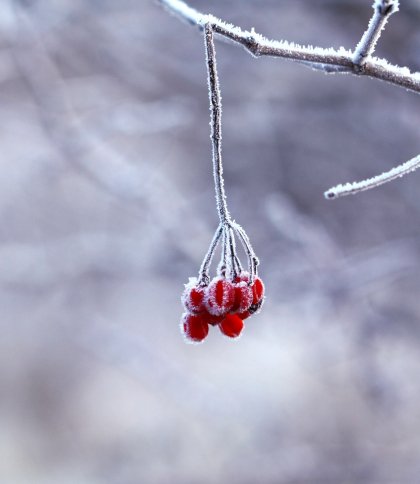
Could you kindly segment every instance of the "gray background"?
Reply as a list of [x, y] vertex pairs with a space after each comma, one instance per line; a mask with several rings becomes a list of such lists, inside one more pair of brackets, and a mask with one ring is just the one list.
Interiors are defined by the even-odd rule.
[[[375, 175], [420, 153], [418, 96], [374, 80], [345, 76], [328, 76], [279, 59], [252, 59], [240, 46], [216, 43], [224, 108], [224, 147], [227, 191], [232, 214], [246, 229], [261, 260], [261, 273], [268, 291], [263, 312], [247, 321], [243, 338], [233, 343], [214, 328], [203, 346], [185, 346], [179, 331], [180, 293], [189, 276], [195, 275], [217, 224], [212, 183], [204, 48], [200, 33], [147, 0], [9, 0], [0, 8], [0, 151], [0, 481], [5, 484], [202, 484], [212, 483], [269, 484], [420, 483], [420, 262], [420, 175], [416, 173], [371, 192], [330, 202], [323, 199], [322, 192], [334, 184]], [[195, 0], [192, 5], [273, 38], [315, 45], [353, 48], [372, 14], [368, 0], [216, 0]], [[419, 2], [405, 0], [382, 37], [376, 54], [420, 70]]]

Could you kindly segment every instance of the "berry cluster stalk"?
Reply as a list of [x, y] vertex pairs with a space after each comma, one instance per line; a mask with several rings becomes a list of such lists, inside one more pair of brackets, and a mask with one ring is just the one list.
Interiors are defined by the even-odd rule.
[[258, 259], [243, 228], [232, 219], [228, 210], [223, 175], [222, 148], [222, 126], [221, 122], [222, 112], [221, 97], [217, 69], [215, 48], [213, 38], [213, 27], [209, 21], [204, 27], [204, 33], [209, 94], [211, 118], [210, 122], [211, 128], [212, 157], [217, 209], [220, 223], [216, 231], [207, 253], [200, 268], [199, 281], [202, 286], [207, 285], [209, 281], [208, 271], [214, 253], [220, 241], [222, 242], [222, 257], [217, 271], [224, 276], [228, 275], [234, 280], [243, 269], [236, 251], [235, 233], [239, 238], [247, 255], [250, 275], [250, 284], [252, 284], [257, 274]]

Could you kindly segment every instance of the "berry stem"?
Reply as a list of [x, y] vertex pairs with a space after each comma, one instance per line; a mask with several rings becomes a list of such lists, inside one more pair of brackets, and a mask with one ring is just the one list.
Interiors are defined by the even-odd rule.
[[239, 237], [247, 255], [250, 275], [250, 285], [254, 282], [257, 272], [258, 260], [247, 235], [241, 226], [232, 221], [227, 205], [223, 174], [222, 149], [222, 126], [221, 122], [222, 112], [221, 96], [217, 69], [215, 48], [213, 38], [213, 28], [210, 21], [204, 24], [204, 34], [206, 53], [210, 107], [211, 118], [210, 116], [213, 170], [216, 198], [216, 202], [220, 223], [200, 269], [199, 283], [206, 286], [209, 282], [208, 269], [215, 250], [222, 237], [222, 254], [220, 263], [218, 267], [218, 273], [224, 277], [228, 274], [234, 280], [243, 269], [236, 251], [235, 233]]
[[221, 123], [222, 109], [218, 75], [217, 71], [216, 56], [213, 38], [213, 29], [211, 23], [205, 23], [205, 41], [209, 92], [211, 119], [210, 123], [211, 127], [211, 134], [213, 166], [213, 173], [215, 186], [217, 206], [220, 222], [225, 223], [230, 222], [230, 215], [227, 206], [226, 196], [224, 186], [222, 156], [222, 140]]
[[214, 254], [215, 250], [224, 231], [224, 227], [221, 223], [217, 229], [214, 235], [211, 243], [207, 253], [204, 258], [200, 268], [199, 275], [199, 285], [209, 285], [210, 279], [208, 274], [208, 270]]
[[227, 263], [227, 251], [228, 245], [226, 229], [226, 224], [223, 224], [222, 227], [223, 232], [222, 243], [222, 253], [220, 262], [218, 268], [218, 274], [224, 277], [225, 277], [227, 269], [228, 264]]
[[236, 277], [237, 277], [239, 272], [238, 267], [240, 264], [239, 260], [236, 253], [236, 244], [234, 235], [234, 231], [230, 225], [226, 227], [227, 236], [229, 243], [229, 250], [231, 262], [231, 277], [233, 281]]
[[247, 234], [243, 228], [235, 222], [231, 225], [238, 235], [241, 241], [245, 251], [248, 257], [249, 264], [250, 280], [250, 284], [253, 284], [254, 280], [257, 275], [257, 268], [259, 261], [253, 249]]

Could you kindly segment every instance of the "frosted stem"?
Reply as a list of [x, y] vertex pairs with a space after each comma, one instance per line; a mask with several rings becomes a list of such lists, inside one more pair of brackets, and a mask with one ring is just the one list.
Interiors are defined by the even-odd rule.
[[209, 267], [211, 263], [214, 253], [221, 237], [224, 231], [223, 229], [223, 225], [219, 225], [215, 233], [207, 253], [204, 259], [200, 268], [199, 275], [199, 283], [203, 285], [208, 285], [210, 279], [208, 273]]
[[227, 259], [228, 255], [227, 250], [228, 252], [228, 246], [229, 246], [227, 238], [228, 236], [226, 229], [226, 225], [224, 223], [223, 227], [222, 248], [222, 253], [221, 260], [218, 267], [218, 274], [224, 276], [226, 275], [226, 273], [228, 265]]
[[[232, 222], [228, 211], [224, 187], [221, 143], [222, 139], [221, 130], [221, 118], [222, 112], [220, 91], [218, 78], [212, 26], [210, 23], [205, 23], [205, 42], [211, 117], [211, 132], [213, 171], [217, 206], [220, 222], [209, 249], [201, 265], [199, 283], [206, 286], [209, 282], [208, 271], [213, 255], [221, 237], [222, 237], [222, 249], [221, 260], [217, 269], [218, 273], [225, 277], [227, 273], [233, 280], [242, 270], [242, 266], [237, 255], [234, 230], [243, 242], [245, 250], [248, 256], [251, 275], [251, 282], [253, 282], [258, 259], [256, 257], [246, 234], [240, 226]], [[191, 15], [189, 7], [184, 13]]]
[[213, 30], [211, 24], [207, 23], [205, 26], [205, 39], [208, 79], [211, 119], [210, 123], [211, 127], [211, 132], [213, 167], [213, 172], [215, 185], [217, 208], [219, 216], [220, 222], [223, 223], [230, 221], [230, 216], [227, 207], [226, 196], [224, 188], [223, 170], [221, 144], [222, 146], [221, 121], [222, 111], [220, 90], [217, 70], [215, 49], [213, 39]]
[[237, 233], [245, 251], [247, 255], [248, 259], [248, 267], [250, 274], [250, 279], [249, 283], [252, 284], [257, 274], [257, 268], [259, 261], [253, 249], [247, 234], [243, 228], [238, 224], [235, 221], [232, 225], [233, 230]]
[[231, 266], [230, 268], [231, 272], [231, 279], [233, 280], [237, 277], [240, 270], [238, 266], [240, 266], [239, 258], [237, 257], [236, 250], [236, 246], [233, 229], [228, 225], [226, 225], [227, 238], [229, 242], [229, 250]]

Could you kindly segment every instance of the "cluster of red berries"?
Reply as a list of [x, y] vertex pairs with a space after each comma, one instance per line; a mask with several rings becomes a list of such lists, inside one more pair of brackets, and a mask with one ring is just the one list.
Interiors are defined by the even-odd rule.
[[235, 338], [241, 334], [244, 326], [243, 320], [249, 317], [260, 309], [264, 300], [264, 286], [262, 280], [256, 276], [251, 284], [248, 272], [243, 271], [232, 280], [230, 280], [223, 276], [216, 277], [207, 285], [200, 284], [196, 278], [190, 278], [189, 283], [185, 285], [185, 290], [182, 296], [182, 301], [186, 310], [182, 317], [181, 324], [181, 330], [189, 342], [202, 342], [208, 334], [210, 325], [214, 326], [218, 325], [222, 333], [228, 337]]

